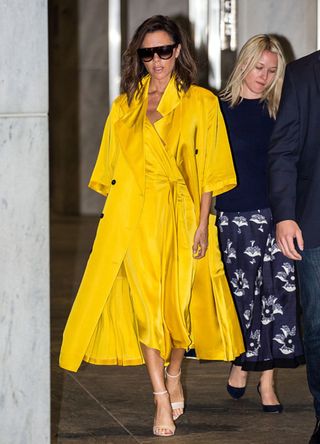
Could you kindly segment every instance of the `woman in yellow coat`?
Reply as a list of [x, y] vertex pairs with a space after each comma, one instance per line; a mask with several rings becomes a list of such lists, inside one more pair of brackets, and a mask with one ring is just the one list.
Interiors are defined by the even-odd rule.
[[235, 311], [224, 274], [213, 223], [209, 235], [210, 247], [206, 256], [208, 241], [208, 223], [212, 194], [217, 195], [235, 187], [236, 181], [227, 136], [217, 99], [211, 92], [192, 84], [196, 72], [185, 37], [177, 25], [167, 17], [154, 16], [144, 22], [137, 30], [125, 54], [122, 81], [123, 94], [115, 100], [106, 124], [99, 154], [89, 185], [93, 190], [108, 196], [88, 263], [64, 333], [59, 365], [75, 372], [83, 360], [96, 364], [136, 365], [146, 363], [154, 393], [156, 409], [153, 431], [155, 435], [170, 436], [175, 432], [174, 420], [183, 413], [184, 403], [180, 379], [182, 359], [186, 350], [195, 346], [198, 358], [232, 360], [243, 351], [242, 338]]

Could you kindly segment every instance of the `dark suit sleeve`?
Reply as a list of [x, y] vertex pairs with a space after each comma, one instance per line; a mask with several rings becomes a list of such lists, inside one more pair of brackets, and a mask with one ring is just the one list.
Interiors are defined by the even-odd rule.
[[300, 148], [300, 119], [297, 92], [289, 65], [286, 71], [279, 110], [269, 148], [269, 156], [268, 160], [269, 172], [269, 195], [273, 216], [276, 223], [288, 219], [295, 220], [297, 165]]

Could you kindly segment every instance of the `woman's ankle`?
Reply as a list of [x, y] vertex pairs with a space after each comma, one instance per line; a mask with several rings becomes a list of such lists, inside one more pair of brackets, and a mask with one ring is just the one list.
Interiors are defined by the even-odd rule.
[[165, 373], [167, 377], [172, 378], [178, 378], [181, 374], [181, 367], [174, 367], [169, 365], [169, 366], [165, 368]]
[[231, 380], [232, 382], [233, 380], [234, 384], [240, 385], [241, 387], [246, 385], [247, 381], [248, 373], [247, 371], [243, 371], [241, 367], [233, 365], [229, 375], [229, 384]]
[[266, 390], [268, 389], [274, 391], [275, 389], [275, 383], [274, 378], [273, 371], [265, 371], [261, 373], [261, 374], [259, 382], [261, 388]]

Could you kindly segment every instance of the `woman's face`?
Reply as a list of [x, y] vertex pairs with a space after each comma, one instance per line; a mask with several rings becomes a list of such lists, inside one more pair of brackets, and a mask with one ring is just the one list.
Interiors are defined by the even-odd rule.
[[252, 70], [248, 72], [246, 76], [243, 81], [242, 86], [241, 97], [249, 99], [257, 99], [262, 97], [262, 95], [266, 88], [268, 88], [274, 79], [277, 70], [278, 62], [278, 56], [276, 53], [266, 50], [262, 54], [260, 58]]
[[[146, 61], [142, 56], [141, 58], [147, 71], [151, 75], [152, 79], [160, 81], [169, 81], [175, 65], [175, 62], [180, 52], [181, 45], [180, 44], [175, 47], [170, 49], [170, 48], [159, 49], [160, 56], [155, 50], [152, 60]], [[141, 48], [151, 48], [162, 47], [170, 45], [174, 45], [174, 42], [169, 34], [164, 31], [156, 31], [151, 33], [147, 33], [142, 43]], [[152, 56], [152, 50], [149, 58]]]

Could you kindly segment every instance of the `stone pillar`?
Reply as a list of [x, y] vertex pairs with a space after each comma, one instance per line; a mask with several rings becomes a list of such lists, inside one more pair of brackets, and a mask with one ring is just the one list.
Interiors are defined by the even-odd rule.
[[88, 183], [97, 157], [105, 121], [109, 111], [108, 98], [108, 0], [97, 0], [93, 2], [85, 0], [51, 0], [49, 4], [50, 32], [50, 162], [51, 184], [51, 205], [54, 213], [65, 214], [93, 214], [101, 211], [104, 199], [96, 193], [88, 189]]
[[0, 79], [0, 218], [1, 222], [0, 241], [0, 268], [1, 272], [0, 289], [0, 405], [1, 417], [0, 442], [7, 444], [45, 444], [50, 442], [49, 411], [49, 281], [48, 152], [48, 65], [47, 42], [47, 0], [41, 0], [1, 0], [0, 5], [0, 58], [1, 62]]
[[[294, 58], [299, 58], [317, 49], [317, 0], [242, 0], [237, 2], [238, 12], [238, 50], [253, 35], [261, 33], [273, 33], [285, 38], [291, 47], [288, 50], [289, 59]], [[290, 49], [292, 50], [290, 55]]]

